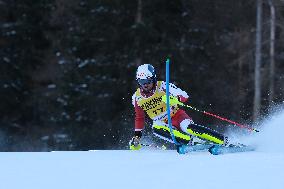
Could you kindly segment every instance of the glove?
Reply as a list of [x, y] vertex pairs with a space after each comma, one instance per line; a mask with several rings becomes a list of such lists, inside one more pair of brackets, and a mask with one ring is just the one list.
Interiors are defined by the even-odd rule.
[[[179, 99], [177, 97], [173, 96], [169, 96], [170, 100], [169, 98], [169, 102], [170, 106], [177, 105], [183, 105], [183, 103], [179, 101]], [[162, 98], [162, 101], [166, 103], [167, 103], [167, 99], [165, 94]]]
[[130, 140], [129, 145], [131, 150], [140, 150], [142, 146], [140, 143], [140, 137], [136, 136], [135, 136]]

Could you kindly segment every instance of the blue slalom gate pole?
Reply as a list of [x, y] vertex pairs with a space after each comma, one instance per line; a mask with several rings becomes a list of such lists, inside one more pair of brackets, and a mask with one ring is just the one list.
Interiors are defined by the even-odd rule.
[[168, 120], [168, 124], [169, 126], [172, 139], [175, 144], [175, 145], [179, 145], [180, 144], [176, 141], [173, 131], [171, 119], [170, 107], [169, 98], [170, 100], [169, 95], [169, 90], [170, 74], [170, 61], [169, 57], [166, 61], [166, 102], [167, 110]]

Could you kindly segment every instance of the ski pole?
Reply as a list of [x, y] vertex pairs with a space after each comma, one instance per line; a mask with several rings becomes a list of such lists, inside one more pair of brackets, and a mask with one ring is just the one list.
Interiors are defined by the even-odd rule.
[[211, 116], [216, 118], [227, 122], [233, 124], [242, 128], [245, 128], [251, 131], [258, 132], [260, 131], [254, 128], [252, 128], [246, 125], [241, 124], [236, 122], [220, 116], [214, 114], [206, 111], [202, 111], [197, 109], [197, 108], [187, 105], [183, 104], [183, 106], [190, 108], [194, 110], [202, 113], [206, 115]]
[[162, 146], [155, 145], [153, 144], [145, 144], [141, 143], [141, 145], [146, 147], [150, 147], [162, 150], [166, 150], [167, 149], [166, 146], [162, 145]]
[[[258, 132], [260, 131], [254, 128], [252, 128], [246, 125], [241, 124], [236, 122], [220, 116], [214, 114], [206, 111], [200, 110], [192, 106], [186, 105], [178, 100], [178, 99], [174, 97], [170, 97], [171, 101], [171, 104], [175, 104], [190, 108], [191, 109], [198, 112], [202, 113], [206, 115], [211, 116], [216, 118], [227, 122], [233, 124], [242, 128], [244, 128], [254, 132]], [[165, 101], [165, 95], [162, 100]]]

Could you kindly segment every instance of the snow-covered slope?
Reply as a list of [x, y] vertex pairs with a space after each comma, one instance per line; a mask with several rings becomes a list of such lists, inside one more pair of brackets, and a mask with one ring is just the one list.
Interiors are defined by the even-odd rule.
[[249, 139], [250, 143], [258, 145], [258, 151], [214, 156], [206, 152], [196, 152], [185, 155], [180, 155], [171, 150], [159, 150], [125, 151], [121, 150], [109, 151], [69, 152], [33, 153], [0, 153], [0, 189], [93, 189], [102, 188], [125, 189], [175, 189], [179, 188], [200, 189], [278, 189], [284, 189], [284, 148], [283, 144], [284, 120], [284, 113], [281, 113], [268, 119], [263, 125], [260, 133]]
[[1, 180], [0, 185], [0, 189], [90, 189], [104, 188], [125, 189], [155, 189], [159, 188], [166, 189], [182, 188], [227, 189], [238, 189], [242, 188], [259, 189], [284, 189], [284, 153], [252, 152], [217, 156], [210, 155], [206, 152], [183, 155], [179, 155], [174, 151], [118, 151], [67, 152], [39, 153], [4, 153], [0, 154]]

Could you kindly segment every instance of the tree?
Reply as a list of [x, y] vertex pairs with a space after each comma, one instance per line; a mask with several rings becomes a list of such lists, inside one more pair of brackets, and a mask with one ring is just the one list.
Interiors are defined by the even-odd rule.
[[261, 106], [261, 62], [262, 50], [261, 52], [262, 46], [262, 0], [257, 0], [257, 7], [256, 34], [256, 41], [255, 45], [256, 45], [255, 57], [254, 82], [254, 95], [253, 114], [253, 120], [256, 121], [259, 119]]
[[274, 86], [275, 86], [274, 82], [275, 74], [275, 26], [276, 20], [275, 7], [273, 1], [274, 0], [268, 0], [268, 1], [270, 8], [270, 64], [269, 81], [269, 105], [272, 106], [273, 104], [274, 95], [275, 91]]

